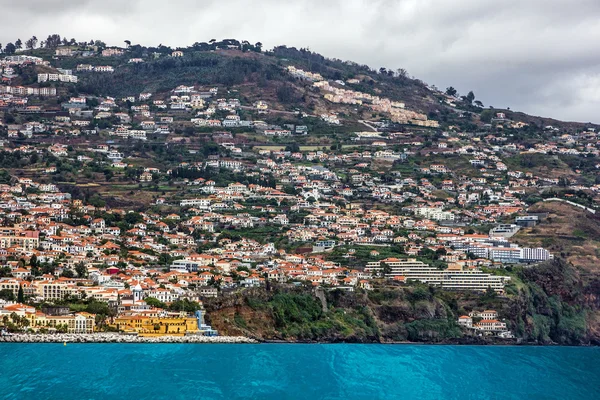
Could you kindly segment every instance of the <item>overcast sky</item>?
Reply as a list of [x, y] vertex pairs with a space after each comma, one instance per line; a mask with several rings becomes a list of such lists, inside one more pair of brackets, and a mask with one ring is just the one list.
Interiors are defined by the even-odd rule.
[[198, 41], [229, 38], [263, 43], [267, 49], [282, 44], [299, 48], [307, 47], [327, 57], [354, 61], [374, 67], [404, 68], [413, 76], [442, 88], [452, 85], [462, 94], [472, 90], [484, 104], [524, 111], [532, 114], [586, 122], [600, 122], [600, 0], [504, 0], [500, 2], [484, 0], [149, 0], [0, 0], [2, 22], [0, 41], [3, 45], [20, 37], [23, 41], [35, 34], [41, 41], [53, 32], [81, 40], [100, 39], [111, 45], [122, 45], [125, 39], [144, 45], [186, 46]]

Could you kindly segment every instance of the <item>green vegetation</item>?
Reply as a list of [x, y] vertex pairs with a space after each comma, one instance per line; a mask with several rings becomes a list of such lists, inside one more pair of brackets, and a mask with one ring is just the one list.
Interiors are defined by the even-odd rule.
[[293, 289], [276, 286], [272, 292], [262, 288], [238, 292], [235, 298], [225, 298], [206, 303], [212, 323], [226, 333], [230, 327], [227, 319], [222, 319], [221, 314], [235, 303], [235, 313], [227, 315], [235, 326], [259, 338], [318, 341], [380, 342], [398, 341], [468, 343], [495, 340], [491, 338], [481, 338], [461, 329], [457, 323], [458, 317], [474, 310], [495, 309], [516, 336], [528, 343], [584, 344], [590, 340], [587, 327], [593, 310], [585, 299], [592, 288], [583, 283], [576, 269], [562, 261], [557, 260], [530, 267], [511, 267], [505, 270], [487, 270], [512, 277], [512, 283], [506, 287], [507, 296], [502, 296], [490, 289], [486, 293], [452, 292], [417, 283], [399, 286], [383, 280], [374, 280], [375, 289], [371, 291], [357, 290], [353, 292], [334, 290], [324, 292], [327, 308], [323, 310], [323, 304], [312, 288], [301, 286]]
[[361, 338], [371, 340], [377, 337], [378, 329], [369, 313], [368, 309], [360, 307], [351, 310], [336, 308], [324, 313], [320, 300], [309, 294], [277, 293], [269, 303], [273, 314], [276, 328], [280, 330], [284, 338], [296, 338], [300, 340], [321, 340], [328, 337], [334, 337], [338, 339]]
[[11, 289], [4, 289], [0, 290], [0, 299], [8, 301], [15, 301], [16, 299], [14, 293]]
[[[339, 246], [334, 248], [334, 250], [326, 254], [326, 260], [350, 266], [364, 266], [366, 262], [377, 261], [386, 258], [391, 258], [406, 257], [403, 247], [399, 245], [394, 245], [390, 246]], [[372, 252], [376, 252], [378, 255], [372, 255]], [[349, 251], [353, 251], [353, 253], [349, 253]], [[347, 257], [348, 253], [351, 257]]]
[[147, 297], [143, 299], [149, 306], [153, 307], [160, 308], [170, 311], [184, 311], [190, 313], [192, 313], [202, 308], [202, 306], [198, 303], [187, 299], [177, 300], [167, 305], [167, 304], [153, 297]]
[[534, 340], [542, 343], [551, 342], [566, 344], [576, 344], [585, 342], [586, 338], [587, 314], [589, 310], [585, 305], [585, 293], [586, 288], [575, 269], [563, 261], [557, 260], [519, 271], [520, 275], [527, 286], [520, 291], [515, 307], [519, 308], [525, 315], [518, 313], [514, 321], [516, 326], [516, 333], [522, 336], [527, 340]]

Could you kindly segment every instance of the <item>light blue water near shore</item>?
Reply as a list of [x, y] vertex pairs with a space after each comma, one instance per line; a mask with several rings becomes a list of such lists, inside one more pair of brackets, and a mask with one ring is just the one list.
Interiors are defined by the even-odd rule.
[[299, 345], [276, 344], [246, 345], [109, 344], [12, 344], [0, 344], [0, 399], [58, 399], [65, 400], [78, 399], [401, 399], [600, 399], [600, 348], [383, 345]]

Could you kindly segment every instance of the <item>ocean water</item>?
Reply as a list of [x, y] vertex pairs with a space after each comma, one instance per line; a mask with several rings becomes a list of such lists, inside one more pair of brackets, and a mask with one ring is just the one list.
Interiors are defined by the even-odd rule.
[[0, 399], [58, 399], [62, 400], [107, 399], [407, 399], [600, 399], [600, 348], [544, 347], [465, 346], [314, 344], [205, 345], [183, 344], [22, 344], [2, 343], [0, 347]]

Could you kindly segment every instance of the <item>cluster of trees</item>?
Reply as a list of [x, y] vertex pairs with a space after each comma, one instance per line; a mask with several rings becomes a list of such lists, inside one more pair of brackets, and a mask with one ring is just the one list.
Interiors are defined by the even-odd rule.
[[4, 315], [2, 318], [2, 322], [4, 326], [8, 328], [8, 330], [12, 332], [19, 331], [25, 328], [29, 327], [30, 323], [26, 317], [21, 317], [14, 312], [9, 315], [11, 316]]
[[[475, 100], [475, 96], [473, 91], [469, 91], [466, 96], [461, 96], [461, 100], [465, 102], [466, 104], [470, 105], [474, 105], [481, 108], [483, 107], [483, 103], [479, 100]], [[446, 89], [445, 94], [451, 96], [458, 96], [458, 91], [453, 87], [451, 86]]]
[[171, 177], [175, 179], [186, 179], [194, 180], [200, 178], [213, 180], [217, 186], [223, 186], [232, 183], [240, 182], [244, 184], [258, 184], [269, 187], [275, 188], [275, 180], [273, 176], [269, 174], [263, 178], [259, 177], [248, 176], [242, 173], [237, 173], [230, 170], [209, 168], [201, 169], [179, 168], [173, 170]]
[[304, 48], [296, 49], [295, 47], [277, 46], [272, 50], [271, 54], [279, 58], [299, 61], [304, 64], [312, 73], [319, 73], [327, 78], [337, 80], [361, 74], [370, 76], [375, 79], [382, 81], [408, 84], [412, 82], [416, 83], [416, 80], [410, 78], [408, 72], [402, 68], [397, 69], [382, 67], [377, 70], [372, 68], [367, 65], [360, 65], [353, 62], [336, 59], [330, 59]]
[[208, 43], [204, 42], [196, 42], [191, 46], [187, 49], [192, 49], [196, 51], [210, 51], [218, 49], [235, 49], [243, 51], [247, 51], [262, 52], [262, 43], [258, 42], [252, 45], [249, 41], [243, 40], [241, 42], [235, 39], [225, 39], [221, 41], [217, 41], [216, 39], [211, 39]]
[[60, 276], [62, 277], [71, 278], [76, 278], [74, 277], [82, 278], [86, 278], [88, 274], [88, 271], [86, 265], [82, 262], [80, 262], [75, 265], [75, 270], [73, 271], [72, 269], [68, 268], [63, 269]]
[[[262, 52], [263, 43], [259, 42], [253, 44], [246, 40], [226, 39], [219, 41], [212, 39], [208, 42], [195, 42], [193, 45], [186, 48], [180, 50], [206, 51], [213, 51], [219, 49], [236, 49], [242, 51]], [[58, 34], [50, 34], [46, 39], [39, 42], [36, 36], [33, 36], [25, 42], [25, 49], [33, 49], [37, 47], [38, 41], [41, 48], [53, 49], [59, 46], [97, 46], [100, 48], [106, 48], [105, 42], [98, 40], [82, 41], [78, 41], [74, 38], [69, 39]], [[140, 56], [144, 53], [161, 53], [170, 54], [173, 50], [171, 47], [160, 44], [155, 47], [145, 47], [138, 44], [132, 45], [131, 40], [123, 40], [129, 50], [131, 50], [132, 56]], [[14, 43], [10, 41], [4, 48], [4, 53], [11, 54], [23, 48], [23, 43], [21, 39], [17, 39]], [[2, 46], [0, 43], [0, 52], [2, 52]]]
[[35, 35], [23, 42], [20, 38], [13, 42], [9, 42], [3, 47], [0, 42], [0, 53], [13, 54], [17, 51], [23, 49], [23, 44], [27, 50], [35, 49], [39, 42], [40, 48], [54, 49], [62, 45], [65, 46], [90, 46], [94, 45], [102, 48], [107, 47], [105, 43], [99, 40], [94, 40], [79, 42], [74, 38], [69, 39], [58, 34], [50, 34], [45, 40], [39, 41]]
[[25, 300], [24, 293], [22, 286], [19, 286], [18, 292], [16, 296], [15, 296], [13, 291], [9, 289], [6, 289], [0, 290], [0, 299], [2, 299], [8, 301], [16, 301], [22, 304]]
[[177, 300], [173, 302], [168, 305], [153, 297], [147, 297], [143, 300], [150, 306], [176, 312], [179, 311], [184, 311], [190, 313], [192, 313], [198, 310], [201, 310], [202, 306], [198, 303], [187, 299]]
[[221, 84], [228, 86], [240, 84], [246, 82], [258, 82], [276, 79], [284, 79], [282, 70], [275, 65], [251, 58], [231, 57], [223, 57], [214, 53], [201, 53], [197, 52], [185, 57], [163, 57], [151, 62], [138, 64], [119, 69], [113, 74], [107, 75], [89, 74], [77, 87], [77, 91], [92, 94], [130, 95], [139, 93], [144, 90], [167, 91], [179, 85], [191, 85], [200, 84], [204, 85]]
[[[29, 261], [29, 263], [31, 274], [34, 277], [42, 276], [44, 274], [54, 274], [59, 265], [59, 261], [55, 259], [52, 263], [46, 262], [40, 263], [36, 256], [37, 255], [32, 255]], [[24, 265], [24, 261], [22, 260], [19, 262]]]

